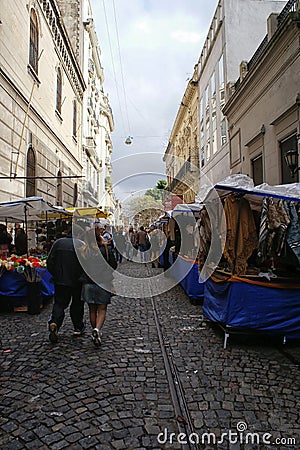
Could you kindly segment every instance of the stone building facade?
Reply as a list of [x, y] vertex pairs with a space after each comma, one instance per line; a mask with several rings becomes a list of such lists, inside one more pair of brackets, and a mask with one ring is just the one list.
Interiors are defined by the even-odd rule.
[[189, 81], [178, 111], [172, 130], [167, 148], [163, 159], [166, 164], [166, 170], [168, 189], [171, 193], [183, 199], [184, 203], [193, 203], [198, 192], [199, 186], [199, 108], [197, 82], [197, 66], [195, 66], [193, 76]]
[[[220, 0], [218, 4], [211, 22], [208, 33], [197, 64], [198, 112], [199, 116], [198, 123], [199, 166], [198, 179], [206, 185], [208, 181], [214, 184], [223, 179], [231, 173], [229, 145], [227, 120], [222, 111], [227, 101], [231, 95], [234, 84], [239, 75], [240, 63], [250, 59], [265, 34], [267, 17], [273, 12], [280, 12], [286, 1], [262, 0], [258, 1], [254, 0]], [[177, 178], [183, 175], [186, 179], [187, 163], [183, 160], [181, 168], [176, 166]], [[172, 146], [177, 157], [185, 152], [184, 148], [185, 144], [183, 140], [177, 147]], [[178, 115], [175, 121], [171, 134], [179, 127], [176, 121], [181, 120]], [[169, 167], [166, 159], [167, 167], [166, 171], [169, 176], [173, 172]], [[171, 138], [165, 156], [170, 153]], [[170, 176], [169, 188], [171, 186], [172, 180]]]
[[103, 87], [104, 78], [100, 58], [100, 51], [89, 0], [13, 0], [7, 3], [2, 11], [0, 30], [1, 49], [0, 60], [0, 104], [2, 111], [0, 122], [0, 201], [8, 201], [29, 196], [40, 196], [54, 205], [73, 206], [100, 206], [113, 214], [115, 203], [110, 175], [112, 171], [110, 160], [112, 149], [110, 135], [114, 127], [112, 111]]
[[112, 169], [110, 160], [112, 151], [112, 145], [110, 136], [114, 129], [114, 124], [112, 111], [109, 102], [107, 94], [105, 94], [103, 86], [104, 80], [104, 73], [100, 59], [101, 53], [95, 28], [90, 2], [89, 0], [84, 0], [84, 37], [83, 41], [84, 55], [84, 77], [86, 82], [87, 88], [84, 95], [83, 118], [83, 167], [84, 181], [82, 193], [82, 206], [100, 206], [108, 212], [114, 213], [114, 201], [111, 181], [110, 180]]
[[231, 88], [238, 76], [241, 61], [250, 59], [266, 32], [266, 19], [272, 12], [280, 12], [286, 2], [281, 1], [263, 0], [258, 1], [250, 0], [241, 0], [237, 2], [232, 0], [220, 0], [211, 23], [207, 37], [198, 62], [198, 80], [200, 127], [200, 172], [207, 176], [213, 184], [223, 179], [231, 173], [230, 165], [228, 131], [227, 121], [222, 112], [224, 106], [231, 94]]
[[81, 121], [83, 94], [86, 87], [81, 69], [72, 48], [55, 1], [49, 0], [41, 0], [21, 1], [13, 0], [7, 3], [2, 10], [0, 32], [1, 45], [0, 64], [1, 92], [0, 100], [2, 110], [0, 140], [0, 169], [1, 173], [0, 186], [0, 196], [3, 201], [35, 195], [40, 196], [53, 204], [71, 206], [77, 204], [78, 193], [81, 189], [81, 180], [82, 166], [81, 129], [79, 125]]
[[272, 14], [268, 20], [268, 33], [249, 62], [244, 63], [246, 69], [244, 73], [235, 84], [235, 91], [227, 103], [224, 110], [228, 120], [230, 151], [230, 169], [232, 173], [244, 173], [251, 177], [256, 185], [265, 182], [272, 185], [283, 184], [299, 181], [299, 172], [293, 177], [285, 162], [284, 155], [288, 150], [297, 150], [299, 156], [300, 136], [300, 54], [299, 50], [300, 34], [300, 12], [296, 0], [290, 0], [280, 15]]

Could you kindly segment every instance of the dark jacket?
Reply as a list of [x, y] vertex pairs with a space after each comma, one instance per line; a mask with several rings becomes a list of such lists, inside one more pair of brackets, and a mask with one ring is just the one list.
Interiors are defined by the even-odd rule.
[[79, 278], [82, 272], [82, 268], [76, 254], [74, 244], [76, 245], [76, 248], [80, 248], [83, 242], [78, 239], [70, 237], [64, 237], [55, 241], [47, 258], [47, 268], [53, 277], [54, 281], [54, 284], [73, 287], [77, 287], [80, 283]]
[[[107, 254], [106, 251], [105, 246], [101, 245], [99, 249], [103, 257], [103, 260], [99, 254], [99, 251], [95, 251], [91, 250], [86, 253], [84, 257], [85, 261], [82, 275], [80, 276], [80, 280], [84, 285], [85, 283], [92, 284], [96, 284], [97, 281], [103, 288], [109, 291], [112, 289], [113, 275], [113, 271], [117, 265], [114, 254], [109, 245], [107, 247]], [[90, 279], [89, 273], [92, 277]], [[106, 262], [109, 264], [107, 266]]]

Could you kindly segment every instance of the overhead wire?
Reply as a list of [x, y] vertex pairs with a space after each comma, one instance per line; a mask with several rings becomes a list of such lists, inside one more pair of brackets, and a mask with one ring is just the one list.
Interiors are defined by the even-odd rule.
[[113, 0], [113, 6], [115, 23], [116, 33], [117, 39], [118, 49], [120, 64], [121, 74], [123, 90], [124, 100], [126, 114], [128, 129], [130, 135], [131, 133], [129, 119], [128, 109], [127, 104], [127, 99], [125, 87], [124, 77], [122, 59], [121, 55], [120, 42], [119, 37], [117, 20], [115, 4], [115, 0]]
[[121, 102], [120, 98], [118, 85], [117, 80], [113, 54], [111, 42], [109, 29], [105, 4], [105, 0], [102, 0], [104, 13], [106, 25], [108, 39], [112, 64], [113, 74], [116, 88], [116, 92], [118, 100], [119, 110], [120, 108], [120, 114], [122, 122], [122, 126], [125, 134], [125, 124], [123, 115], [122, 111]]

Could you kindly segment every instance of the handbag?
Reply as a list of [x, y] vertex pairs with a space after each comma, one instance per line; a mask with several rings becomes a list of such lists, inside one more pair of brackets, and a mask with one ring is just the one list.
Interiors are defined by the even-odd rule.
[[106, 253], [107, 259], [108, 264], [115, 270], [117, 269], [118, 265], [118, 264], [116, 260], [115, 256], [111, 249], [109, 249], [107, 245], [104, 244]]

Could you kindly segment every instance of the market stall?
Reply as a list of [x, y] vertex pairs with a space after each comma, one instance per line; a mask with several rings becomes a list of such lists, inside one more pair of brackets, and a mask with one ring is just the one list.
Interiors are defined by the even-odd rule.
[[5, 310], [24, 311], [34, 314], [38, 314], [40, 310], [48, 300], [52, 299], [54, 292], [54, 287], [51, 275], [45, 267], [31, 267], [30, 272], [25, 273], [17, 270], [18, 266], [13, 266], [13, 269], [5, 269], [0, 276], [0, 308]]
[[[54, 286], [51, 280], [51, 276], [46, 267], [46, 260], [47, 254], [54, 240], [60, 236], [66, 227], [66, 223], [71, 221], [73, 214], [58, 206], [53, 206], [40, 197], [30, 197], [8, 202], [0, 202], [0, 221], [3, 232], [2, 239], [7, 235], [7, 243], [2, 245], [0, 257], [0, 308], [18, 311], [27, 311], [32, 314], [36, 314], [48, 299], [52, 298], [54, 291]], [[9, 225], [12, 226], [11, 233], [7, 230]]]
[[252, 180], [245, 176], [240, 175], [228, 178], [214, 187], [222, 199], [227, 225], [226, 241], [223, 254], [216, 270], [205, 282], [204, 293], [203, 312], [206, 317], [220, 325], [225, 332], [224, 347], [225, 349], [228, 337], [231, 333], [253, 333], [279, 335], [283, 340], [300, 338], [300, 229], [299, 224], [300, 202], [300, 185], [271, 186], [263, 185], [254, 187]]
[[[3, 234], [2, 238], [7, 237], [7, 244], [2, 245], [0, 257], [0, 309], [4, 304], [15, 311], [27, 311], [32, 314], [38, 313], [46, 300], [52, 298], [54, 291], [51, 274], [46, 270], [46, 261], [47, 255], [54, 241], [64, 235], [70, 223], [82, 224], [83, 228], [92, 224], [97, 219], [107, 217], [107, 213], [98, 208], [65, 208], [52, 205], [40, 197], [29, 197], [10, 202], [0, 202], [0, 222], [3, 222], [2, 226]], [[23, 233], [22, 236], [25, 246], [16, 246], [16, 236], [21, 229]], [[8, 224], [13, 224], [15, 237], [13, 243], [11, 235], [7, 231]]]
[[198, 218], [201, 207], [196, 204], [179, 204], [171, 211], [166, 212], [163, 220], [167, 221], [171, 242], [175, 245], [170, 249], [168, 257], [170, 265], [169, 272], [170, 276], [176, 280], [182, 287], [192, 303], [202, 302], [204, 293], [204, 285], [198, 281], [198, 264], [195, 256], [197, 255], [194, 230], [196, 222]]

